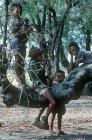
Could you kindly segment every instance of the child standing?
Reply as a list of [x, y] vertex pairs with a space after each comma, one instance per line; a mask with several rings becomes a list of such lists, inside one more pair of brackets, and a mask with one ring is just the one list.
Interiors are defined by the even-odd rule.
[[[75, 68], [76, 67], [81, 63], [88, 64], [92, 63], [92, 52], [90, 51], [80, 51], [80, 50], [77, 43], [75, 42], [71, 42], [69, 45], [69, 51], [71, 55], [71, 69]], [[75, 61], [73, 64], [73, 54], [75, 57]]]
[[[60, 101], [56, 101], [56, 103], [52, 111], [52, 112], [49, 124], [49, 132], [51, 135], [54, 134], [53, 129], [53, 125], [56, 114], [57, 114], [58, 121], [57, 126], [58, 126], [58, 130], [57, 134], [60, 135], [64, 135], [64, 133], [65, 132], [61, 131], [61, 125], [62, 115], [64, 115], [66, 110], [65, 107], [65, 106], [64, 102]], [[64, 71], [60, 70], [55, 73], [55, 77], [53, 83], [53, 87], [55, 87], [59, 85], [65, 78], [65, 74]]]
[[13, 38], [10, 43], [11, 48], [13, 51], [13, 53], [15, 57], [15, 71], [16, 75], [20, 81], [20, 83], [24, 85], [25, 83], [24, 79], [25, 79], [23, 74], [24, 72], [24, 61], [26, 54], [26, 45], [25, 45], [28, 39], [29, 35], [32, 30], [33, 29], [29, 27], [29, 20], [27, 19], [23, 20], [21, 17], [22, 13], [22, 7], [18, 2], [14, 3], [16, 2], [12, 3], [11, 8], [11, 13], [12, 15], [11, 20], [9, 25], [10, 27], [11, 33], [13, 34]]

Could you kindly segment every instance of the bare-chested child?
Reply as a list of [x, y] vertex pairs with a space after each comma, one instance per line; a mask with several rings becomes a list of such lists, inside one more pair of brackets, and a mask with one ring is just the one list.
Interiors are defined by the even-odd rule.
[[[64, 133], [65, 132], [61, 131], [61, 125], [62, 115], [64, 115], [66, 110], [65, 107], [65, 105], [63, 101], [56, 101], [56, 103], [52, 111], [49, 123], [49, 132], [51, 135], [54, 134], [53, 127], [54, 120], [57, 113], [57, 116], [58, 120], [57, 125], [58, 129], [57, 134], [60, 135], [64, 135]], [[55, 73], [55, 77], [53, 83], [53, 87], [55, 87], [59, 85], [65, 78], [65, 74], [64, 71], [60, 70]]]

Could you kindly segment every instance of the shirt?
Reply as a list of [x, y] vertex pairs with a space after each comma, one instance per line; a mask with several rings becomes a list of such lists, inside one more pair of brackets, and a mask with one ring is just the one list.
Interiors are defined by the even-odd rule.
[[30, 81], [31, 79], [33, 89], [35, 89], [39, 88], [40, 89], [47, 88], [46, 83], [45, 69], [45, 68], [42, 63], [43, 62], [39, 62], [31, 58], [29, 64], [29, 72], [28, 72], [30, 77]]
[[60, 83], [54, 80], [53, 83], [53, 87], [55, 87], [59, 85]]
[[[12, 17], [9, 24], [10, 29], [12, 34], [16, 33], [20, 33], [25, 32], [25, 31], [29, 26], [28, 24], [27, 26], [27, 22], [26, 24], [22, 18], [19, 19], [13, 16]], [[23, 38], [25, 42], [26, 38], [25, 39]]]
[[92, 63], [92, 52], [90, 51], [80, 51], [79, 50], [78, 55], [79, 56], [75, 57], [75, 60], [80, 62], [81, 63], [88, 64]]

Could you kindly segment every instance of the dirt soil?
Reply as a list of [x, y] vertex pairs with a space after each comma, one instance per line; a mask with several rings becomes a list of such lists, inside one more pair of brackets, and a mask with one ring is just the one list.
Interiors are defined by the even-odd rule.
[[[62, 130], [66, 133], [63, 137], [62, 135], [60, 136], [55, 135], [53, 136], [49, 135], [48, 130], [39, 129], [31, 124], [33, 123], [38, 110], [39, 109], [21, 107], [17, 105], [14, 106], [9, 108], [4, 105], [0, 98], [0, 124], [1, 122], [0, 129], [0, 140], [40, 140], [80, 140], [92, 140], [92, 97], [84, 96], [83, 96], [78, 100], [74, 100], [70, 102], [66, 106], [66, 113], [67, 114], [63, 115], [62, 124]], [[57, 117], [55, 120], [54, 126], [54, 130], [56, 133], [57, 129]]]

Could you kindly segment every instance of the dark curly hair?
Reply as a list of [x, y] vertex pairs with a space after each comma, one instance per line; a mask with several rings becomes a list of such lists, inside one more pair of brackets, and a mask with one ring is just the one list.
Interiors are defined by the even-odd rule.
[[69, 52], [71, 55], [70, 49], [73, 45], [75, 47], [79, 50], [78, 51], [81, 49], [77, 46], [79, 45], [75, 42], [71, 42], [69, 45]]
[[56, 78], [57, 73], [62, 73], [64, 76], [65, 78], [65, 72], [62, 70], [58, 70], [57, 72], [56, 70], [55, 76]]
[[18, 2], [13, 2], [11, 5], [11, 11], [12, 11], [16, 8], [18, 7], [22, 9], [22, 7], [20, 3]]
[[69, 45], [69, 49], [72, 45], [73, 46], [77, 48], [79, 48], [77, 43], [75, 42], [71, 42]]

